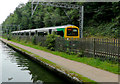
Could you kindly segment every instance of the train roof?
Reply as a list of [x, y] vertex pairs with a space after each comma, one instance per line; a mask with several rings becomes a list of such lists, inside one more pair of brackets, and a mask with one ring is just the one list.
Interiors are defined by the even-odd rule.
[[31, 31], [29, 32], [41, 31], [45, 30], [46, 31], [50, 29], [65, 28], [69, 26], [75, 26], [73, 25], [62, 25], [64, 26], [60, 26], [48, 27], [41, 28], [33, 29], [26, 30], [16, 31], [11, 32], [13, 33], [24, 32], [28, 32]]
[[65, 28], [69, 26], [75, 26], [73, 25], [64, 25], [62, 26], [58, 26], [50, 27], [38, 28], [39, 29], [52, 29], [61, 28]]

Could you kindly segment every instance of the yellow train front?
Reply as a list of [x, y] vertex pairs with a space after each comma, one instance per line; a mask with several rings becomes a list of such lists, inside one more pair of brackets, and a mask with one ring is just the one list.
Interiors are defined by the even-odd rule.
[[68, 40], [73, 39], [73, 40], [78, 39], [80, 38], [79, 29], [77, 26], [71, 25], [67, 25], [65, 26], [57, 27], [56, 30], [57, 35], [59, 35], [64, 38]]
[[65, 28], [65, 31], [64, 38], [68, 40], [71, 39], [76, 40], [74, 39], [79, 39], [80, 38], [79, 29], [77, 26], [69, 26]]

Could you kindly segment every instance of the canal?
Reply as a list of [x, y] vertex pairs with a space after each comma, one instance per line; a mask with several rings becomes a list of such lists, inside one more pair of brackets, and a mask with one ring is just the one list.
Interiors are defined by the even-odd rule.
[[[5, 44], [0, 41], [0, 63], [2, 60], [2, 69], [1, 69], [0, 70], [2, 70], [2, 77], [2, 81], [0, 81], [1, 82], [25, 82], [34, 83], [39, 82], [41, 84], [45, 83], [44, 84], [47, 82], [48, 84], [49, 82], [58, 83], [62, 84], [63, 83], [65, 84], [66, 82], [66, 81], [50, 71], [43, 67], [38, 64], [30, 59], [15, 51], [11, 48], [9, 47]], [[1, 66], [0, 64], [0, 69], [1, 67]], [[1, 72], [0, 74], [1, 76]]]

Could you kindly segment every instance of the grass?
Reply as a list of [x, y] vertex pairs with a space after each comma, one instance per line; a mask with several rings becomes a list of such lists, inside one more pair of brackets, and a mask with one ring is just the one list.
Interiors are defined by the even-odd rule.
[[31, 47], [36, 49], [45, 51], [46, 52], [52, 53], [52, 54], [60, 56], [71, 60], [83, 63], [90, 65], [94, 67], [102, 69], [116, 74], [120, 74], [118, 67], [118, 63], [114, 63], [106, 61], [102, 61], [99, 59], [84, 57], [79, 57], [76, 55], [70, 55], [66, 53], [63, 52], [53, 51], [48, 50], [46, 47], [42, 47], [37, 45], [35, 45], [31, 43], [26, 43], [23, 41], [10, 40], [15, 42], [18, 43], [19, 43], [23, 45]]
[[82, 82], [88, 82], [98, 84], [96, 82], [90, 79], [88, 79], [88, 78], [81, 75], [75, 72], [67, 70], [56, 64], [46, 59], [44, 59], [44, 58], [37, 55], [26, 50], [14, 45], [10, 43], [8, 44], [18, 49], [23, 52], [26, 52], [27, 54], [35, 57], [39, 60], [41, 60], [41, 61], [46, 63], [62, 71], [63, 71], [73, 77], [76, 77], [80, 80], [82, 80]]

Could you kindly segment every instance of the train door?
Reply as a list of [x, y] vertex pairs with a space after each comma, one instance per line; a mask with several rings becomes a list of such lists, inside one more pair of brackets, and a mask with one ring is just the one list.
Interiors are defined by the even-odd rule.
[[35, 34], [37, 37], [38, 35], [38, 31], [36, 29]]
[[52, 33], [52, 29], [49, 29], [49, 34], [51, 34]]
[[62, 31], [57, 31], [57, 35], [61, 35], [59, 36], [64, 37], [64, 32]]

